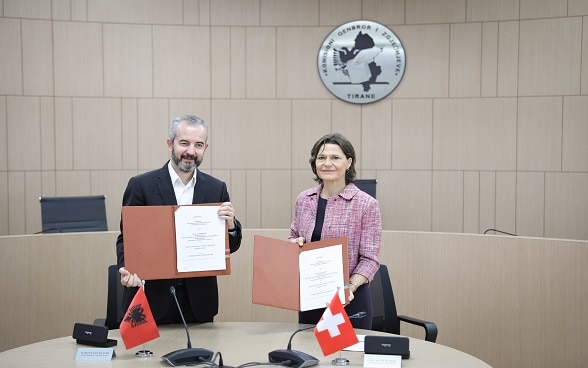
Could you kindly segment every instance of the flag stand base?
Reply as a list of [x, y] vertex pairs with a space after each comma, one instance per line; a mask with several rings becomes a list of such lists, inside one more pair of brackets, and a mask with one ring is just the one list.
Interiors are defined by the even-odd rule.
[[154, 355], [150, 350], [139, 350], [141, 351], [137, 351], [135, 354], [136, 357], [144, 358], [146, 357], [150, 357]]
[[340, 357], [334, 359], [330, 362], [334, 365], [341, 366], [345, 366], [349, 365], [350, 361], [348, 359]]

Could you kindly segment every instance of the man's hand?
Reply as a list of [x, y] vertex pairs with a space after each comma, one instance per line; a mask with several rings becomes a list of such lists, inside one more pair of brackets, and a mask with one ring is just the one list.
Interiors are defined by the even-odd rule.
[[123, 286], [130, 287], [138, 287], [142, 285], [142, 280], [136, 275], [138, 274], [131, 274], [127, 269], [126, 271], [125, 267], [120, 267], [119, 272], [121, 276], [121, 283]]
[[227, 221], [227, 225], [229, 230], [231, 230], [235, 229], [235, 212], [231, 202], [223, 202], [219, 208], [218, 213], [219, 218], [223, 219], [223, 220]]

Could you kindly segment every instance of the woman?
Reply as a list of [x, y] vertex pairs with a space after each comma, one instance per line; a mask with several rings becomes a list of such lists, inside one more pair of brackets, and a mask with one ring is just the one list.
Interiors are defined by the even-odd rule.
[[[355, 166], [356, 160], [355, 151], [351, 143], [342, 134], [326, 134], [315, 143], [311, 151], [310, 164], [318, 185], [300, 193], [296, 200], [294, 218], [291, 225], [289, 239], [303, 247], [304, 242], [347, 236], [350, 277], [349, 286], [351, 302], [346, 306], [346, 311], [349, 316], [365, 311], [365, 317], [350, 319], [354, 328], [371, 329], [372, 313], [372, 305], [369, 284], [379, 267], [379, 258], [381, 246], [381, 234], [382, 230], [380, 209], [377, 200], [353, 185], [356, 175]], [[322, 316], [324, 308], [314, 310], [299, 312], [299, 323], [316, 324]]]

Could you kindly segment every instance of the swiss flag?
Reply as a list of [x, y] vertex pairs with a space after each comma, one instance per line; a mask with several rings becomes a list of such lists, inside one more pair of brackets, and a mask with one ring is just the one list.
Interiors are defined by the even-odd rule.
[[126, 350], [159, 337], [159, 332], [148, 303], [143, 287], [140, 287], [133, 299], [126, 313], [122, 320], [119, 328], [121, 337], [124, 343]]
[[314, 330], [315, 335], [323, 353], [326, 356], [339, 351], [358, 342], [357, 336], [341, 302], [337, 292], [325, 311], [321, 319], [316, 326]]

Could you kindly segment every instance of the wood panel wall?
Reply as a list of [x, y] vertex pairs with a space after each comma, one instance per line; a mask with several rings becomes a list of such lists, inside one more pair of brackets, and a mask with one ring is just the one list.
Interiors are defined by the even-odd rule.
[[[308, 161], [311, 145], [326, 132], [341, 132], [349, 138], [356, 148], [359, 178], [378, 178], [378, 193], [385, 230], [481, 233], [490, 228], [526, 236], [588, 240], [588, 124], [588, 6], [586, 0], [385, 0], [58, 0], [0, 0], [0, 235], [33, 234], [41, 230], [39, 196], [106, 194], [109, 230], [118, 230], [122, 194], [130, 176], [162, 166], [169, 157], [166, 144], [168, 126], [174, 117], [188, 113], [200, 115], [210, 123], [210, 144], [201, 169], [226, 181], [239, 217], [246, 228], [289, 228], [296, 194], [314, 184]], [[322, 83], [317, 70], [317, 52], [325, 37], [340, 24], [359, 19], [373, 20], [389, 27], [402, 40], [407, 57], [406, 71], [398, 88], [382, 101], [366, 105], [347, 104], [331, 95]]]

